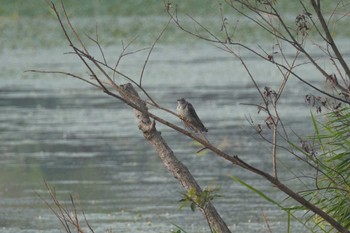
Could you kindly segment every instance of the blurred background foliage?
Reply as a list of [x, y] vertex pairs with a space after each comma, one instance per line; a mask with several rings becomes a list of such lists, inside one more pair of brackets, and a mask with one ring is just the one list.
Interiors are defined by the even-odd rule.
[[[255, 24], [249, 22], [227, 6], [224, 1], [201, 0], [193, 1], [175, 1], [152, 0], [118, 1], [96, 0], [92, 1], [76, 0], [72, 1], [64, 0], [65, 7], [77, 30], [91, 36], [96, 34], [96, 26], [103, 46], [120, 45], [121, 40], [130, 41], [137, 36], [136, 44], [149, 45], [153, 42], [167, 22], [168, 16], [164, 8], [165, 3], [170, 3], [173, 8], [177, 8], [180, 20], [189, 27], [194, 27], [194, 23], [186, 14], [194, 17], [206, 27], [214, 32], [220, 32], [222, 23], [221, 14], [221, 9], [235, 40], [242, 40], [255, 43], [264, 39], [271, 39], [268, 34], [261, 34]], [[2, 33], [0, 40], [0, 50], [7, 48], [11, 49], [22, 48], [30, 49], [65, 46], [66, 44], [55, 17], [49, 6], [50, 2], [45, 0], [3, 0], [0, 9], [0, 29]], [[167, 30], [160, 43], [170, 44], [177, 43], [196, 43], [189, 36], [179, 30], [172, 24]], [[288, 20], [290, 25], [294, 25], [295, 17], [303, 11], [300, 6], [292, 1], [277, 1], [276, 6]], [[345, 21], [335, 17], [334, 21], [337, 28], [341, 36], [348, 36], [350, 30]], [[335, 4], [332, 0], [323, 3], [326, 15], [331, 14]], [[343, 15], [344, 8], [339, 8], [339, 17]], [[60, 1], [53, 0], [59, 6]]]

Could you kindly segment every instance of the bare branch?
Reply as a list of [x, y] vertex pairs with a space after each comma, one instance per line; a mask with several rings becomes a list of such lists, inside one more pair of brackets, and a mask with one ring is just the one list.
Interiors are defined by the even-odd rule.
[[95, 34], [96, 39], [93, 38], [87, 35], [87, 37], [95, 43], [98, 47], [103, 58], [104, 64], [108, 65], [107, 64], [107, 62], [102, 48], [99, 42], [98, 35], [98, 29], [96, 24], [96, 36]]
[[165, 27], [163, 28], [158, 36], [153, 43], [150, 49], [146, 59], [145, 60], [144, 64], [142, 68], [139, 80], [139, 85], [141, 88], [142, 84], [142, 81], [144, 72], [148, 62], [149, 58], [152, 53], [153, 50], [155, 46], [158, 42], [162, 36], [164, 32], [165, 32], [169, 25], [172, 20], [171, 18], [170, 18], [167, 23]]
[[318, 19], [319, 19], [324, 32], [325, 32], [327, 40], [340, 63], [344, 70], [347, 75], [348, 79], [350, 76], [350, 70], [347, 64], [339, 50], [329, 30], [322, 13], [319, 0], [317, 2], [317, 4], [315, 0], [310, 0], [313, 7], [317, 15]]
[[[123, 85], [118, 85], [108, 74], [106, 70], [107, 63], [98, 61], [92, 56], [91, 56], [71, 24], [62, 2], [62, 8], [64, 12], [66, 20], [69, 26], [69, 30], [75, 37], [82, 48], [82, 50], [75, 46], [64, 25], [60, 16], [52, 2], [52, 8], [56, 14], [58, 20], [67, 40], [75, 53], [83, 63], [97, 84], [91, 82], [76, 75], [67, 73], [68, 75], [82, 80], [99, 88], [106, 94], [116, 98], [134, 109], [135, 115], [138, 120], [138, 125], [144, 136], [151, 144], [155, 149], [167, 168], [168, 168], [187, 190], [194, 187], [199, 195], [202, 191], [187, 168], [176, 158], [155, 127], [156, 121], [165, 125], [189, 137], [198, 142], [218, 156], [234, 165], [238, 166], [246, 170], [264, 178], [277, 188], [302, 205], [321, 217], [341, 232], [349, 232], [345, 228], [338, 223], [335, 219], [288, 187], [277, 179], [277, 172], [274, 176], [247, 163], [236, 154], [230, 155], [219, 149], [207, 140], [151, 113], [146, 106], [146, 102], [140, 99], [136, 91], [130, 83]], [[311, 86], [313, 86], [293, 72], [293, 64], [288, 66], [278, 63], [240, 43], [234, 43], [230, 41], [221, 41], [205, 27], [193, 18], [189, 16], [196, 24], [207, 33], [208, 37], [187, 30], [180, 24], [175, 10], [174, 14], [170, 14], [170, 19], [181, 29], [196, 37], [219, 45], [239, 59], [264, 101], [264, 107], [269, 115], [272, 119], [275, 129], [275, 135], [273, 143], [275, 150], [277, 147], [277, 128], [279, 120], [278, 113], [276, 107], [276, 102], [272, 103], [275, 113], [274, 115], [270, 112], [269, 103], [260, 89], [249, 69], [242, 57], [230, 48], [231, 45], [237, 45], [247, 49], [263, 59], [276, 65], [280, 68], [285, 70], [284, 76], [286, 79], [280, 84], [279, 95], [281, 95], [286, 81], [290, 74], [296, 77], [301, 81]], [[203, 213], [210, 224], [211, 228], [218, 232], [230, 232], [226, 225], [216, 211], [209, 200], [200, 206]], [[279, 15], [277, 15], [283, 26], [292, 39], [296, 49], [307, 56], [308, 54], [292, 34]], [[140, 78], [140, 84], [135, 86], [141, 87], [143, 74], [150, 55], [157, 41], [163, 33], [163, 31], [151, 48], [144, 65]], [[79, 228], [79, 223], [76, 219], [68, 218], [68, 222], [74, 224]], [[125, 78], [130, 78], [113, 68], [118, 75], [120, 75]], [[104, 78], [99, 77], [94, 70], [99, 70]], [[114, 93], [107, 88], [109, 84], [118, 94]], [[59, 209], [60, 214], [63, 215], [67, 214], [66, 210]], [[314, 65], [319, 67], [315, 60], [309, 58]], [[271, 6], [272, 11], [276, 13], [278, 12]], [[158, 105], [151, 99], [151, 101], [156, 107]], [[56, 73], [65, 74], [64, 72], [56, 71]], [[65, 219], [64, 223], [69, 227]], [[320, 69], [321, 73], [326, 71]], [[229, 32], [225, 32], [227, 37]]]
[[53, 71], [49, 70], [51, 71], [37, 70], [26, 70], [25, 72], [43, 73], [57, 74], [61, 74], [66, 76], [70, 76], [77, 79], [81, 80], [99, 89], [101, 89], [102, 88], [98, 85], [86, 79], [74, 74], [66, 72], [60, 71]]

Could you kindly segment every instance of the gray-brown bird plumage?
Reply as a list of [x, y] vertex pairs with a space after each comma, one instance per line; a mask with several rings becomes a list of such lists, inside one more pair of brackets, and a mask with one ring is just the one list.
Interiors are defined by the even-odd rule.
[[208, 132], [208, 129], [204, 126], [202, 122], [199, 118], [194, 108], [191, 103], [187, 102], [184, 98], [182, 98], [178, 100], [177, 111], [180, 116], [181, 119], [187, 128], [189, 128], [194, 131], [197, 132]]

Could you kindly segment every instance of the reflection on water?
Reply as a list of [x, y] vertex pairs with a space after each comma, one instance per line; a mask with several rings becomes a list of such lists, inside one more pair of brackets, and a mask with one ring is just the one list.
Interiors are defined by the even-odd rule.
[[[59, 221], [37, 195], [48, 199], [43, 180], [55, 188], [59, 199], [69, 204], [69, 193], [73, 195], [79, 202], [92, 226], [98, 233], [111, 229], [115, 232], [169, 232], [176, 224], [191, 232], [209, 232], [200, 213], [193, 213], [188, 209], [178, 210], [182, 190], [178, 183], [165, 169], [152, 149], [145, 141], [136, 126], [132, 111], [120, 102], [79, 81], [56, 75], [42, 75], [22, 72], [33, 68], [66, 70], [86, 75], [85, 71], [80, 69], [78, 61], [67, 55], [60, 55], [64, 49], [39, 51], [34, 55], [29, 51], [22, 51], [16, 59], [10, 59], [3, 63], [0, 86], [0, 164], [0, 232], [61, 232]], [[240, 103], [259, 103], [259, 97], [238, 62], [215, 48], [206, 46], [195, 46], [190, 49], [185, 46], [164, 46], [155, 50], [144, 77], [144, 85], [159, 103], [175, 110], [177, 98], [184, 97], [193, 103], [203, 121], [209, 129], [209, 137], [216, 145], [225, 141], [227, 152], [239, 154], [243, 159], [267, 171], [270, 169], [269, 156], [269, 146], [255, 142], [256, 136], [245, 120], [245, 114], [252, 114], [255, 119], [256, 109], [243, 107]], [[248, 173], [221, 160], [210, 153], [200, 156], [195, 155], [196, 148], [189, 139], [159, 124], [158, 128], [176, 154], [190, 169], [203, 186], [216, 185], [222, 188], [221, 193], [224, 197], [214, 202], [233, 231], [240, 232], [254, 232], [267, 230], [261, 215], [265, 213], [274, 232], [285, 232], [287, 216], [230, 180], [227, 175], [235, 174], [276, 198], [283, 199], [269, 184]], [[308, 115], [308, 109], [302, 110], [303, 95], [309, 92], [307, 88], [292, 80], [291, 84], [299, 87], [286, 90], [288, 98], [283, 98], [282, 117], [295, 113], [295, 117], [284, 123], [288, 126], [300, 131], [306, 125], [300, 125]], [[277, 74], [255, 61], [250, 61], [261, 87], [277, 81]], [[142, 56], [136, 56], [126, 62], [122, 69], [126, 74], [137, 75], [143, 63]], [[119, 54], [119, 48], [110, 48], [107, 57]], [[180, 125], [179, 120], [160, 112], [155, 112]]]

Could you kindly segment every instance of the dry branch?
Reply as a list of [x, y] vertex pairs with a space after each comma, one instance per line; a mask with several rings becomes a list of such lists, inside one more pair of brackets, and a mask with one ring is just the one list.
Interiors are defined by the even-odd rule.
[[[149, 112], [147, 108], [146, 102], [140, 99], [132, 84], [118, 85], [108, 74], [105, 69], [107, 65], [97, 60], [91, 56], [71, 24], [62, 3], [62, 8], [64, 12], [65, 18], [68, 24], [68, 28], [63, 24], [62, 19], [58, 13], [54, 4], [52, 4], [52, 8], [55, 12], [64, 33], [73, 51], [83, 63], [89, 71], [91, 76], [97, 83], [93, 86], [98, 86], [103, 92], [129, 105], [134, 110], [137, 120], [139, 129], [142, 131], [145, 138], [154, 148], [166, 167], [182, 185], [186, 190], [195, 189], [198, 195], [203, 192], [189, 171], [175, 156], [172, 151], [156, 129], [155, 122], [157, 121], [193, 139], [198, 142], [218, 156], [248, 171], [258, 175], [267, 180], [277, 188], [305, 207], [321, 217], [333, 226], [333, 227], [341, 232], [349, 232], [329, 215], [314, 205], [282, 183], [275, 177], [265, 172], [254, 167], [240, 159], [237, 155], [230, 155], [222, 151], [207, 141]], [[230, 232], [228, 228], [210, 201], [198, 206], [207, 220], [211, 229], [221, 233], [226, 233]], [[293, 73], [289, 68], [275, 62], [269, 61], [284, 69], [299, 79], [300, 77]], [[72, 40], [67, 31], [68, 30], [73, 34], [82, 49], [79, 49]], [[229, 49], [226, 43], [220, 41], [215, 37], [208, 41], [214, 41], [224, 46]], [[174, 22], [181, 27], [177, 19], [177, 15], [171, 15]], [[94, 69], [99, 70], [104, 78], [104, 80], [95, 73]], [[254, 51], [255, 54], [263, 59], [268, 59]], [[69, 74], [67, 75], [87, 81], [85, 79]], [[115, 71], [119, 76], [128, 77], [121, 73]], [[107, 86], [118, 92], [117, 94], [108, 89]], [[243, 66], [245, 66], [244, 61], [238, 56], [241, 61]], [[159, 108], [164, 109], [156, 104], [154, 105]], [[194, 35], [199, 38], [203, 38], [198, 35]], [[248, 67], [247, 71], [249, 75]]]
[[[171, 149], [162, 137], [160, 132], [156, 128], [156, 123], [150, 119], [146, 103], [139, 98], [138, 94], [130, 83], [121, 86], [121, 90], [120, 93], [122, 97], [129, 100], [139, 107], [142, 111], [134, 109], [135, 116], [137, 120], [138, 128], [142, 131], [145, 138], [153, 147], [167, 169], [168, 169], [187, 191], [189, 191], [194, 188], [198, 196], [200, 196], [202, 192], [201, 188], [187, 168], [182, 162], [178, 160]], [[198, 206], [199, 208], [206, 218], [211, 229], [215, 229], [216, 232], [221, 233], [229, 233], [230, 231], [227, 226], [210, 201]]]

